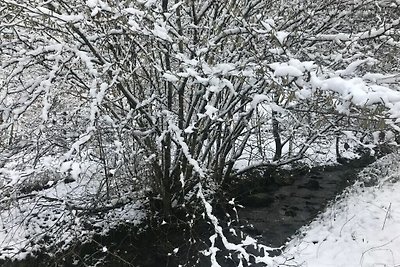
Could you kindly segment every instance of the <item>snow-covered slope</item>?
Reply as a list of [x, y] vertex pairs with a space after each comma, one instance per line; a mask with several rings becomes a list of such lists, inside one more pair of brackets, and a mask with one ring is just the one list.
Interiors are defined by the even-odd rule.
[[[364, 170], [360, 175], [364, 182], [359, 182], [350, 188], [320, 216], [308, 226], [300, 230], [300, 234], [291, 240], [279, 260], [279, 266], [301, 266], [316, 267], [333, 266], [337, 267], [342, 266], [350, 267], [355, 266], [400, 266], [400, 166], [399, 162], [400, 158], [399, 154], [392, 154], [381, 159]], [[375, 183], [371, 187], [363, 184]]]

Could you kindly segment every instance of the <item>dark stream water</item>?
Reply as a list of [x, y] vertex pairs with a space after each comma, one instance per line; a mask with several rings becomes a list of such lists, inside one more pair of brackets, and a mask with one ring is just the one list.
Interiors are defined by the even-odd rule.
[[289, 237], [296, 233], [299, 228], [309, 223], [319, 212], [323, 211], [329, 201], [333, 199], [344, 190], [343, 189], [354, 182], [359, 168], [348, 166], [339, 166], [323, 169], [311, 169], [309, 173], [293, 177], [293, 184], [281, 186], [267, 186], [259, 188], [255, 193], [251, 193], [242, 198], [242, 203], [246, 207], [238, 211], [241, 222], [245, 226], [244, 231], [264, 243], [273, 247], [278, 247], [285, 244]]

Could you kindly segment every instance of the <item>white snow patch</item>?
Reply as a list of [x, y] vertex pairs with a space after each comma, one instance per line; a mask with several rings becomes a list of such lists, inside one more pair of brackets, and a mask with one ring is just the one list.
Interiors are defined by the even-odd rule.
[[268, 65], [270, 68], [274, 70], [274, 76], [279, 77], [291, 76], [292, 77], [299, 77], [303, 75], [305, 71], [306, 72], [310, 71], [316, 67], [312, 61], [308, 61], [302, 62], [296, 59], [291, 59], [290, 61], [282, 63], [281, 62], [277, 62], [269, 64]]
[[167, 81], [173, 83], [175, 83], [179, 81], [179, 78], [172, 74], [172, 73], [167, 72], [163, 74], [163, 78]]
[[171, 37], [168, 35], [168, 31], [166, 27], [166, 23], [164, 22], [157, 22], [159, 23], [154, 23], [154, 29], [151, 31], [154, 35], [155, 36], [166, 41], [171, 42], [173, 41]]
[[290, 33], [288, 32], [283, 31], [279, 31], [275, 33], [275, 36], [281, 45], [283, 45]]
[[205, 112], [204, 114], [208, 116], [209, 118], [213, 120], [216, 119], [218, 111], [218, 109], [213, 106], [208, 104], [208, 105], [205, 106], [206, 111]]
[[253, 98], [250, 105], [252, 109], [255, 109], [259, 103], [260, 104], [262, 102], [267, 101], [271, 101], [271, 97], [267, 95], [259, 94], [255, 94], [253, 97]]
[[98, 4], [98, 0], [87, 0], [86, 3], [87, 6], [91, 8], [95, 8]]

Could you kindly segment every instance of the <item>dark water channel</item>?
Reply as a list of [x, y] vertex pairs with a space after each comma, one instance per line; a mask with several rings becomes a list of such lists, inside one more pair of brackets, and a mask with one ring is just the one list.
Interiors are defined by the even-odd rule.
[[238, 211], [241, 222], [245, 226], [243, 230], [247, 233], [261, 241], [265, 244], [274, 247], [279, 247], [285, 243], [300, 227], [309, 223], [319, 212], [323, 211], [329, 201], [333, 199], [344, 190], [343, 189], [354, 182], [360, 169], [353, 166], [340, 166], [311, 169], [307, 174], [295, 175], [291, 178], [293, 183], [289, 185], [274, 185], [259, 186], [245, 196], [241, 197], [241, 201], [244, 207]]

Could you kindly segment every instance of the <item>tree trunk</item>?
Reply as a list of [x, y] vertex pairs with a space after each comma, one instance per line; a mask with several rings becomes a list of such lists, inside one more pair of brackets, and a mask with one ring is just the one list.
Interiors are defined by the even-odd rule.
[[275, 154], [273, 160], [276, 161], [280, 159], [282, 155], [282, 144], [280, 134], [279, 126], [279, 122], [276, 117], [278, 112], [274, 111], [272, 113], [272, 131], [274, 139], [275, 145]]

